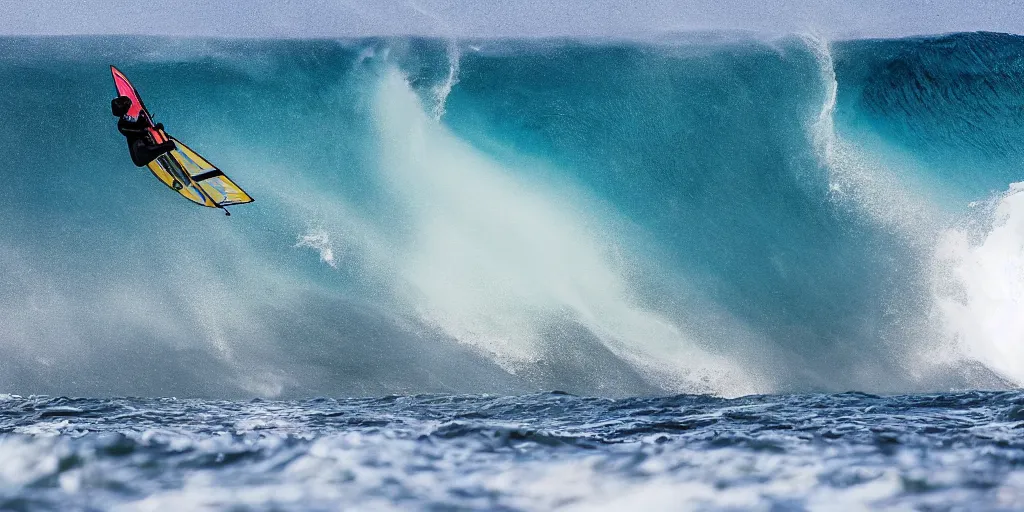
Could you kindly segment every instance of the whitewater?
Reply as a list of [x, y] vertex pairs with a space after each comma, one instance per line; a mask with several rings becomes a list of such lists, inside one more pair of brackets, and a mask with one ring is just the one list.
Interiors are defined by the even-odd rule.
[[[481, 509], [821, 509], [836, 505], [931, 510], [1010, 509], [1024, 493], [1019, 454], [1024, 353], [1024, 37], [990, 33], [837, 42], [809, 35], [770, 37], [744, 33], [684, 33], [648, 40], [379, 38], [310, 40], [84, 37], [0, 37], [0, 424], [0, 509]], [[130, 162], [109, 111], [111, 63], [131, 77], [157, 121], [228, 173], [257, 200], [227, 218], [186, 203]]]

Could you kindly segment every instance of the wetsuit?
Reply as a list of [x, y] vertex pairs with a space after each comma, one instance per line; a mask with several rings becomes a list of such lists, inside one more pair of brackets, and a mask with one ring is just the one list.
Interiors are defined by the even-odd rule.
[[160, 144], [153, 144], [151, 135], [148, 130], [150, 125], [140, 117], [134, 121], [121, 117], [118, 121], [117, 127], [120, 133], [126, 137], [131, 158], [134, 164], [139, 167], [144, 167], [159, 156], [176, 148], [173, 141], [166, 141]]

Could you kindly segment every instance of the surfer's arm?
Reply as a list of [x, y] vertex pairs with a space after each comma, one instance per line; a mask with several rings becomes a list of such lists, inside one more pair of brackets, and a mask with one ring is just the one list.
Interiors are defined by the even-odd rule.
[[144, 135], [148, 127], [145, 123], [139, 122], [131, 122], [122, 119], [118, 121], [117, 128], [122, 135], [136, 137]]

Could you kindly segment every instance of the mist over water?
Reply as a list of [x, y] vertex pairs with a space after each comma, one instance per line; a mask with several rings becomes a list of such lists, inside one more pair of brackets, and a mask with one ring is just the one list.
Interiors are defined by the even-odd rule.
[[[676, 38], [660, 42], [374, 39], [318, 41], [74, 38], [0, 40], [0, 116], [0, 177], [0, 385], [6, 392], [107, 396], [296, 397], [430, 392], [517, 393], [557, 389], [585, 395], [618, 396], [692, 392], [720, 394], [832, 391], [908, 392], [1017, 386], [1024, 380], [1018, 346], [1024, 323], [1014, 309], [1023, 286], [1018, 185], [1021, 127], [1004, 115], [1023, 103], [1019, 69], [1003, 58], [1024, 45], [1015, 36], [967, 34], [939, 38], [831, 43], [817, 39]], [[106, 107], [112, 90], [106, 64], [125, 70], [166, 128], [219, 166], [258, 200], [226, 217], [189, 205], [130, 163]]]

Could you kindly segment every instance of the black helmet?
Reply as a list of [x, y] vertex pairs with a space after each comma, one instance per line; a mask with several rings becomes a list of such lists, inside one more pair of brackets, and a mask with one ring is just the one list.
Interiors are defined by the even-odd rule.
[[132, 104], [132, 100], [126, 96], [119, 96], [111, 101], [111, 110], [113, 115], [117, 117], [121, 117], [127, 114]]

